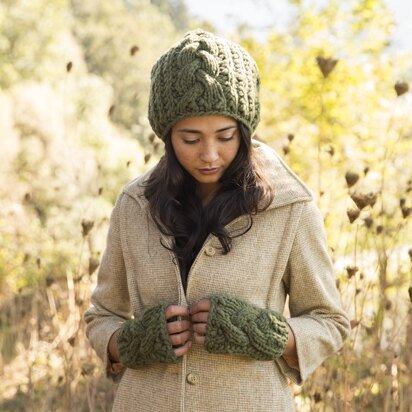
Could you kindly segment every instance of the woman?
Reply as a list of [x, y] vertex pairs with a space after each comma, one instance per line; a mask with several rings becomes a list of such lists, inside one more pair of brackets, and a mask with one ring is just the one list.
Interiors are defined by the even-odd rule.
[[[97, 286], [92, 296], [92, 306], [85, 314], [88, 338], [104, 362], [108, 375], [121, 377], [114, 404], [114, 411], [293, 411], [293, 402], [286, 379], [300, 384], [327, 357], [339, 349], [350, 329], [347, 317], [341, 307], [325, 239], [322, 219], [309, 191], [271, 149], [250, 138], [259, 122], [259, 77], [255, 61], [238, 45], [198, 29], [188, 33], [180, 43], [166, 52], [152, 68], [149, 119], [154, 132], [165, 141], [165, 155], [154, 168], [125, 187], [112, 212], [106, 250], [99, 270]], [[288, 320], [282, 315], [287, 297], [290, 315]]]

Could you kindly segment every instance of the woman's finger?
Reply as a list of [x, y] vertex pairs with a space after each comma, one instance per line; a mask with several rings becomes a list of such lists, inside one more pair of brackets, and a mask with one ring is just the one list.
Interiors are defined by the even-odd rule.
[[190, 340], [184, 344], [184, 345], [177, 348], [174, 348], [174, 351], [175, 355], [179, 357], [184, 355], [187, 354], [192, 345], [192, 341]]
[[190, 330], [190, 322], [186, 320], [181, 320], [183, 321], [177, 321], [169, 322], [167, 325], [167, 330], [169, 334], [174, 334]]
[[170, 305], [166, 308], [165, 315], [167, 320], [174, 317], [180, 316], [185, 317], [189, 317], [189, 310], [187, 307], [179, 305]]
[[187, 341], [190, 340], [191, 335], [190, 331], [186, 331], [181, 333], [169, 335], [171, 340], [172, 346], [178, 346], [186, 344]]
[[190, 310], [190, 314], [192, 315], [199, 312], [206, 312], [210, 311], [211, 304], [209, 299], [201, 299], [201, 300], [196, 303], [196, 304], [192, 306]]
[[195, 333], [193, 336], [195, 343], [202, 345], [204, 345], [206, 337], [201, 335], [199, 335]]
[[207, 323], [209, 314], [209, 312], [199, 312], [192, 315], [191, 318], [192, 323]]
[[201, 335], [205, 335], [206, 333], [206, 324], [204, 323], [197, 323], [193, 325], [193, 330], [196, 334]]

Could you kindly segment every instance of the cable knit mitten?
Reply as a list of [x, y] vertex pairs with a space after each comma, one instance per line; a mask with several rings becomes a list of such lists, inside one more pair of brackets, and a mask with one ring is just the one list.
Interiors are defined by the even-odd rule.
[[288, 327], [285, 318], [277, 312], [257, 307], [250, 304], [242, 300], [225, 295], [213, 295], [210, 297], [211, 305], [208, 321], [206, 327], [206, 332], [205, 349], [211, 353], [246, 355], [259, 360], [273, 360], [280, 357], [283, 353], [288, 340]]
[[123, 327], [116, 338], [117, 348], [119, 354], [120, 362], [127, 367], [135, 369], [146, 364], [157, 362], [166, 363], [177, 363], [179, 359], [174, 352], [167, 329], [167, 322], [165, 312], [168, 305], [162, 304], [146, 309], [138, 318], [126, 321]]

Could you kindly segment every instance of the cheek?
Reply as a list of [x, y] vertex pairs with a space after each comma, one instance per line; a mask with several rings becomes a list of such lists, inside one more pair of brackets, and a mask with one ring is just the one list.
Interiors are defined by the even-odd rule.
[[185, 148], [179, 147], [175, 152], [177, 159], [182, 166], [186, 168], [190, 167], [194, 162], [195, 156], [193, 150], [188, 150], [188, 148]]
[[235, 158], [239, 149], [239, 146], [241, 145], [237, 145], [233, 147], [228, 151], [227, 152], [225, 158], [226, 156], [226, 161], [231, 163]]

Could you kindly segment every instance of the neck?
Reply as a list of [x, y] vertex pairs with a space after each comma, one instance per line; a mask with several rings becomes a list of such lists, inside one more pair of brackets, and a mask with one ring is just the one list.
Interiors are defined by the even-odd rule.
[[219, 184], [217, 182], [216, 184], [204, 185], [198, 185], [197, 190], [197, 194], [199, 197], [201, 201], [203, 206], [205, 206], [212, 200], [219, 188]]

